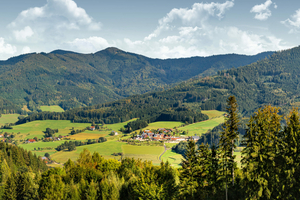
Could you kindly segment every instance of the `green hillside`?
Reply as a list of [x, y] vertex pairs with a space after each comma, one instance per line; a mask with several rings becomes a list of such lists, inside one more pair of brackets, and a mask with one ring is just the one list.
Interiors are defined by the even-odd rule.
[[18, 122], [21, 123], [47, 117], [50, 119], [69, 119], [78, 122], [104, 121], [106, 123], [115, 123], [128, 120], [132, 118], [140, 118], [149, 122], [158, 121], [186, 121], [190, 123], [194, 122], [201, 110], [225, 110], [226, 100], [229, 95], [235, 95], [239, 106], [239, 111], [242, 115], [247, 116], [251, 115], [256, 110], [263, 105], [269, 104], [282, 107], [282, 112], [284, 112], [289, 108], [299, 105], [300, 101], [300, 91], [299, 93], [300, 81], [299, 77], [300, 71], [300, 47], [299, 47], [275, 53], [269, 59], [265, 59], [249, 65], [228, 70], [220, 71], [214, 76], [202, 78], [194, 78], [180, 84], [169, 90], [148, 93], [141, 95], [136, 95], [117, 101], [78, 109], [74, 109], [63, 113], [41, 114], [32, 115]]
[[155, 90], [162, 90], [171, 87], [172, 84], [187, 80], [195, 76], [203, 76], [215, 74], [220, 70], [246, 65], [269, 56], [274, 52], [267, 52], [259, 54], [255, 56], [249, 56], [232, 54], [206, 57], [197, 57], [165, 60], [148, 58], [141, 55], [125, 52], [115, 48], [109, 48], [94, 54], [81, 54], [67, 51], [57, 50], [47, 54], [43, 53], [37, 54], [35, 53], [23, 55], [0, 62], [0, 113], [6, 113], [21, 112], [20, 108], [26, 105], [31, 111], [37, 111], [40, 106], [49, 105], [58, 105], [65, 110], [76, 107], [88, 106], [116, 100], [136, 94], [140, 94]]

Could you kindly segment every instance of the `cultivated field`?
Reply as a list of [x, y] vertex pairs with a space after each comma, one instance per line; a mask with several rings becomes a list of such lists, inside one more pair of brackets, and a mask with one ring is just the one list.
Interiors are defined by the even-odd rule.
[[0, 118], [0, 126], [3, 125], [5, 125], [7, 123], [14, 123], [18, 121], [18, 117], [21, 115], [17, 114], [2, 114], [2, 116]]
[[159, 128], [163, 128], [172, 129], [175, 127], [179, 127], [180, 125], [185, 124], [181, 122], [167, 121], [160, 121], [158, 122], [151, 123], [145, 128], [142, 129], [145, 130], [149, 130], [153, 129], [155, 130]]
[[40, 108], [42, 111], [57, 112], [64, 112], [64, 111], [61, 107], [57, 105], [52, 105], [54, 106], [40, 106]]
[[13, 133], [21, 133], [15, 135], [17, 136], [13, 139], [20, 140], [31, 139], [35, 137], [40, 138], [44, 137], [44, 131], [48, 128], [54, 129], [58, 129], [60, 131], [55, 135], [57, 136], [62, 135], [62, 136], [66, 135], [70, 133], [73, 126], [76, 129], [83, 129], [88, 126], [90, 126], [90, 123], [71, 123], [70, 121], [66, 120], [44, 120], [42, 121], [35, 121], [15, 126], [13, 126], [13, 129], [3, 129], [4, 132]]
[[225, 113], [226, 112], [215, 110], [201, 110], [202, 113], [208, 115], [209, 119], [216, 117], [220, 117], [224, 115]]
[[207, 132], [209, 129], [213, 129], [216, 126], [224, 122], [224, 117], [222, 116], [218, 117], [212, 118], [211, 119], [204, 121], [196, 123], [182, 127], [179, 128], [179, 130], [184, 131], [188, 131], [188, 135], [191, 136], [196, 134], [200, 134], [200, 135]]
[[136, 159], [140, 159], [144, 161], [145, 160], [152, 161], [153, 164], [160, 164], [159, 157], [163, 152], [164, 151], [164, 147], [154, 146], [142, 146], [128, 145], [124, 145], [122, 146], [123, 152], [125, 157], [132, 157]]
[[50, 157], [55, 161], [63, 163], [67, 161], [69, 158], [74, 161], [78, 158], [79, 154], [83, 151], [84, 148], [88, 149], [91, 153], [98, 152], [98, 153], [106, 158], [113, 158], [120, 159], [120, 157], [111, 155], [114, 153], [118, 153], [122, 152], [122, 145], [126, 144], [125, 143], [113, 141], [107, 141], [107, 142], [81, 146], [78, 147], [77, 146], [75, 151], [70, 151], [72, 152], [66, 151], [60, 151], [55, 153]]
[[[38, 155], [36, 156], [41, 156], [41, 157], [45, 155], [45, 153], [49, 153], [51, 155], [55, 153], [56, 152], [55, 148], [61, 144], [65, 142], [65, 141], [61, 140], [63, 141], [47, 142], [38, 142], [26, 144], [21, 144], [18, 146], [28, 150], [32, 151], [32, 153]], [[52, 148], [54, 149], [44, 150], [38, 150], [38, 148], [48, 148], [46, 147]], [[36, 150], [33, 149], [36, 148]]]

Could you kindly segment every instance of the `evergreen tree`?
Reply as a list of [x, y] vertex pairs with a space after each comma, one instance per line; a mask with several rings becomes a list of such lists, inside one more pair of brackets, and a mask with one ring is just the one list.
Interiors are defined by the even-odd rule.
[[227, 101], [227, 120], [225, 121], [223, 131], [221, 132], [219, 144], [221, 152], [221, 160], [224, 179], [226, 187], [226, 199], [228, 198], [227, 187], [228, 189], [228, 184], [230, 180], [229, 176], [233, 177], [231, 179], [233, 187], [234, 185], [234, 171], [237, 167], [234, 154], [233, 154], [235, 147], [236, 149], [236, 145], [235, 143], [239, 136], [238, 129], [239, 120], [238, 115], [238, 106], [236, 100], [234, 96], [230, 96]]
[[283, 159], [281, 163], [283, 167], [283, 171], [282, 171], [280, 183], [282, 184], [282, 195], [287, 199], [300, 199], [300, 192], [299, 188], [300, 182], [300, 142], [299, 144], [300, 138], [300, 125], [298, 109], [293, 109], [286, 120], [287, 124], [284, 130], [284, 135], [283, 142], [285, 144], [281, 146], [281, 154]]
[[13, 175], [9, 176], [6, 182], [5, 187], [3, 198], [3, 199], [8, 200], [15, 200], [17, 199], [16, 184], [15, 180], [16, 180], [15, 176], [12, 174]]
[[196, 150], [196, 146], [194, 141], [193, 140], [189, 140], [187, 145], [186, 150], [183, 156], [182, 165], [182, 169], [179, 177], [181, 182], [180, 189], [181, 196], [182, 196], [186, 199], [198, 199], [197, 195], [197, 191], [199, 186], [198, 183], [198, 179], [201, 178], [199, 173], [201, 169], [200, 168], [198, 161], [197, 154], [198, 154], [198, 150]]
[[266, 106], [258, 110], [250, 119], [248, 126], [249, 127], [244, 138], [245, 148], [242, 153], [243, 158], [242, 161], [244, 177], [244, 183], [247, 199], [276, 199], [280, 198], [279, 193], [281, 189], [279, 186], [279, 176], [282, 165], [276, 161], [280, 154], [279, 149], [280, 139], [282, 138], [281, 133], [281, 117], [278, 113], [279, 109], [271, 106]]

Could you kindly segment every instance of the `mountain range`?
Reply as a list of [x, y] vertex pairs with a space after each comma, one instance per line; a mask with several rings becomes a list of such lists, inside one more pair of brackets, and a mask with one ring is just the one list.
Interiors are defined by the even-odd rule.
[[144, 56], [123, 51], [113, 47], [91, 54], [82, 54], [74, 52], [59, 50], [48, 53], [34, 53], [17, 56], [4, 61], [0, 61], [0, 112], [4, 113], [19, 112], [24, 107], [32, 111], [38, 110], [40, 105], [59, 105], [65, 109], [89, 106], [117, 100], [137, 94], [143, 94], [150, 91], [161, 91], [171, 88], [183, 81], [186, 81], [192, 78], [199, 78], [214, 75], [219, 71], [238, 67], [262, 60], [274, 54], [274, 52], [266, 52], [253, 56], [240, 55], [234, 54], [220, 55], [205, 57], [197, 57], [174, 59], [153, 59]]
[[[125, 121], [134, 118], [139, 118], [147, 122], [160, 121], [158, 120], [186, 121], [191, 124], [199, 117], [197, 113], [201, 113], [201, 110], [208, 110], [215, 109], [224, 111], [227, 105], [226, 101], [231, 94], [236, 97], [239, 107], [239, 113], [243, 116], [251, 116], [256, 110], [264, 105], [271, 105], [281, 107], [280, 112], [287, 114], [291, 108], [300, 106], [300, 46], [287, 50], [276, 52], [269, 57], [245, 66], [219, 71], [215, 76], [200, 77], [196, 77], [180, 83], [168, 90], [151, 92], [140, 95], [135, 95], [116, 101], [80, 108], [69, 110], [64, 113], [42, 114], [36, 114], [19, 121], [18, 123], [40, 119], [67, 119], [79, 122], [96, 122], [115, 123]], [[202, 121], [206, 116], [201, 116]]]

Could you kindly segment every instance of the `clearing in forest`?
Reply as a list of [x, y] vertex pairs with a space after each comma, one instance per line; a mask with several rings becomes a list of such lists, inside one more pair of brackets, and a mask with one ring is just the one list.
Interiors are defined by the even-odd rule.
[[40, 108], [42, 111], [57, 112], [64, 112], [64, 111], [61, 107], [57, 105], [52, 105], [54, 106], [40, 106]]
[[2, 116], [0, 118], [0, 126], [4, 125], [8, 123], [14, 123], [18, 121], [18, 117], [21, 115], [18, 114], [2, 114]]

